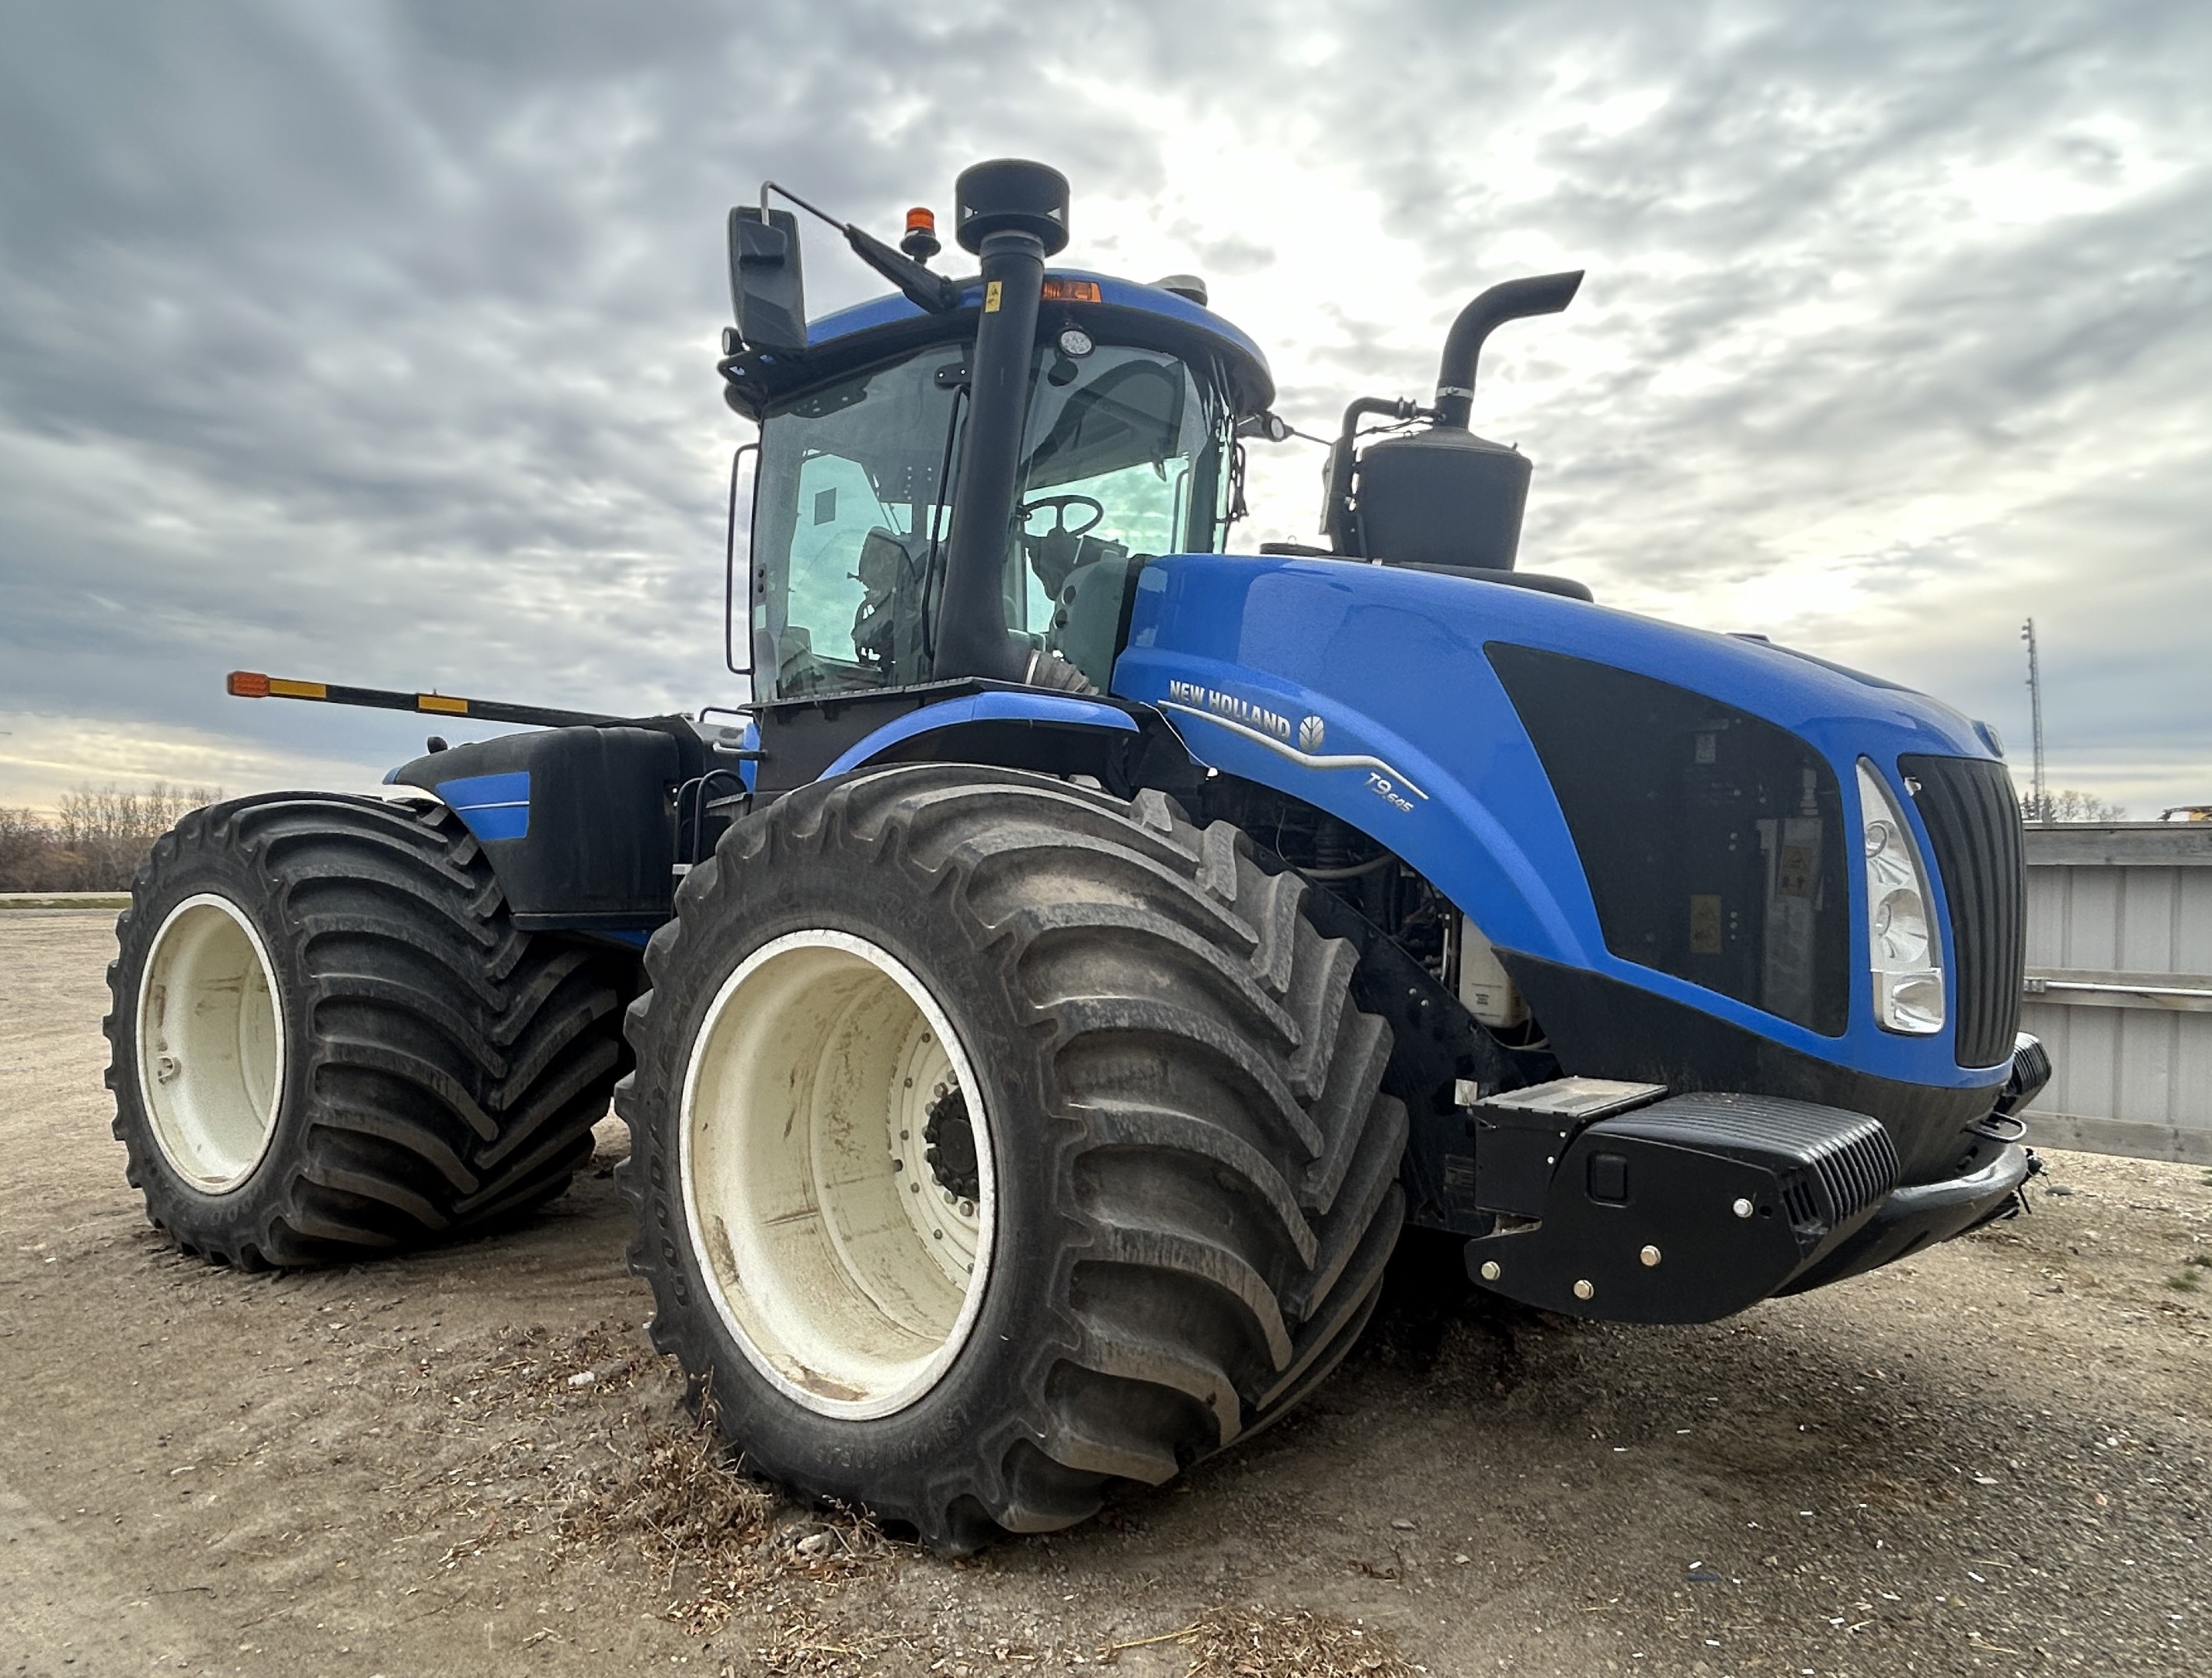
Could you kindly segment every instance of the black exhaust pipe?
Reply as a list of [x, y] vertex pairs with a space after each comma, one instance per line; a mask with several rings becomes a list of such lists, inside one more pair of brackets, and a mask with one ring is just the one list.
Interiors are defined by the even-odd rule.
[[[1364, 398], [1348, 406], [1330, 465], [1322, 523], [1335, 553], [1438, 568], [1500, 573], [1514, 568], [1531, 468], [1519, 451], [1471, 435], [1469, 421], [1480, 354], [1490, 333], [1506, 321], [1563, 311], [1575, 297], [1584, 272], [1576, 271], [1509, 280], [1486, 289], [1462, 310], [1446, 337], [1433, 409], [1422, 411], [1411, 403]], [[1427, 417], [1429, 426], [1358, 446], [1358, 422], [1376, 413], [1403, 420]]]
[[948, 535], [933, 674], [939, 679], [966, 676], [1017, 682], [1027, 680], [1035, 651], [1008, 629], [1003, 597], [1010, 532], [1019, 492], [1020, 453], [1029, 407], [1030, 369], [1046, 258], [1066, 245], [1069, 183], [1057, 170], [1015, 159], [973, 165], [957, 179], [955, 237], [981, 259], [983, 298], [970, 364], [970, 399]]
[[1464, 307], [1449, 330], [1442, 356], [1434, 407], [1434, 425], [1464, 431], [1468, 429], [1478, 362], [1486, 339], [1495, 328], [1510, 320], [1562, 312], [1571, 304], [1584, 276], [1584, 270], [1510, 280], [1487, 289]]

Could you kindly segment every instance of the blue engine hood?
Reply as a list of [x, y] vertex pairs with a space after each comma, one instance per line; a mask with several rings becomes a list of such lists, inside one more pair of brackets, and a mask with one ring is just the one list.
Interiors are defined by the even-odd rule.
[[[1876, 1028], [1862, 960], [1844, 1037], [1826, 1037], [1687, 981], [1624, 960], [1608, 951], [1569, 830], [1535, 751], [1483, 649], [1498, 641], [1597, 661], [1692, 690], [1790, 730], [1826, 758], [1842, 786], [1848, 831], [1857, 831], [1856, 759], [1866, 756], [1894, 779], [1901, 754], [1992, 757], [1972, 721], [1936, 700], [1755, 641], [1692, 629], [1532, 590], [1356, 562], [1189, 555], [1149, 562], [1139, 577], [1127, 645], [1114, 671], [1114, 694], [1160, 707], [1202, 763], [1279, 788], [1351, 823], [1425, 873], [1500, 947], [1608, 975], [1747, 1026], [1810, 1055], [1917, 1084], [1984, 1085], [1993, 1074], [1955, 1065], [1948, 1036], [1907, 1038]], [[1864, 926], [1864, 880], [1849, 867], [1854, 927]]]

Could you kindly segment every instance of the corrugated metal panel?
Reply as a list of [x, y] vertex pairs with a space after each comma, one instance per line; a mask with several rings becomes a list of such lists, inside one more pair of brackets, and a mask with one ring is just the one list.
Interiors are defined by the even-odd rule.
[[2212, 1164], [2212, 832], [2201, 824], [2142, 824], [2131, 826], [2027, 829], [2027, 987], [2021, 1025], [2045, 1041], [2054, 1062], [2054, 1079], [2028, 1113], [2032, 1135], [2054, 1145]]

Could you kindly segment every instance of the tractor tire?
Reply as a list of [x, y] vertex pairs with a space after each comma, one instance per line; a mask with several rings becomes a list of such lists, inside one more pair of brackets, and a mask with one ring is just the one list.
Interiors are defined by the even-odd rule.
[[806, 787], [738, 823], [687, 881], [646, 957], [650, 990], [629, 1010], [636, 1067], [615, 1095], [633, 1140], [620, 1179], [641, 1207], [631, 1265], [654, 1289], [653, 1343], [681, 1361], [694, 1399], [753, 1470], [955, 1551], [1084, 1521], [1117, 1486], [1155, 1485], [1282, 1414], [1343, 1359], [1371, 1313], [1403, 1217], [1404, 1107], [1381, 1090], [1390, 1032], [1351, 1002], [1353, 947], [1321, 936], [1303, 915], [1304, 880], [1261, 868], [1243, 834], [1224, 823], [1198, 830], [1158, 793], [1127, 802], [1044, 776], [963, 765], [910, 765]]
[[108, 967], [113, 1128], [152, 1221], [187, 1253], [248, 1268], [339, 1262], [446, 1240], [527, 1210], [560, 1193], [592, 1152], [591, 1131], [627, 1062], [619, 1017], [635, 961], [516, 930], [480, 845], [447, 808], [291, 792], [232, 801], [190, 813], [156, 842], [118, 923], [118, 958]]

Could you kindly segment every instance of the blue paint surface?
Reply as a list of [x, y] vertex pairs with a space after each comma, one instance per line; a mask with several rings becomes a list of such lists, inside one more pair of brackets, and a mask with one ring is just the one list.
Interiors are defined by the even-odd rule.
[[[1849, 867], [1854, 988], [1845, 1033], [1832, 1038], [1689, 982], [1622, 959], [1607, 950], [1577, 852], [1535, 751], [1482, 649], [1494, 640], [1590, 659], [1696, 690], [1791, 730], [1828, 759], [1842, 789], [1847, 833], [1858, 826], [1856, 761], [1864, 755], [1890, 780], [1927, 858], [1933, 849], [1895, 766], [1901, 753], [1991, 757], [1970, 720], [1938, 702], [1750, 640], [1685, 629], [1529, 589], [1342, 561], [1195, 555], [1156, 560], [1140, 573], [1128, 647], [1116, 663], [1111, 690], [1121, 697], [1158, 705], [1199, 762], [1278, 788], [1334, 814], [1392, 849], [1432, 881], [1500, 947], [1604, 974], [1742, 1025], [1805, 1054], [1887, 1077], [1932, 1085], [1974, 1086], [2001, 1081], [2003, 1072], [1957, 1067], [1950, 1032], [1911, 1038], [1874, 1024], [1863, 871]], [[1948, 944], [1948, 915], [1935, 915]]]
[[938, 702], [909, 713], [874, 731], [845, 751], [822, 773], [824, 779], [855, 769], [897, 744], [919, 735], [969, 723], [997, 720], [1025, 720], [1138, 732], [1137, 725], [1123, 709], [1095, 699], [1034, 690], [1024, 691], [993, 691]]
[[459, 778], [437, 783], [436, 794], [453, 808], [476, 838], [483, 842], [523, 838], [527, 836], [531, 778], [528, 770]]

